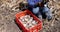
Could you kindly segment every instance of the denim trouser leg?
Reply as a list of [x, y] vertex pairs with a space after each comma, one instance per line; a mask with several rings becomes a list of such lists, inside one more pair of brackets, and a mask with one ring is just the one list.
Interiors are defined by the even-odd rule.
[[43, 13], [45, 13], [48, 19], [51, 19], [52, 15], [51, 11], [50, 10], [48, 7], [43, 7]]
[[33, 10], [32, 10], [35, 15], [41, 20], [42, 20], [42, 16], [40, 12], [40, 7], [35, 7], [37, 8], [33, 8]]
[[35, 7], [37, 8], [32, 8], [32, 12], [35, 14], [38, 14], [39, 12], [39, 7]]

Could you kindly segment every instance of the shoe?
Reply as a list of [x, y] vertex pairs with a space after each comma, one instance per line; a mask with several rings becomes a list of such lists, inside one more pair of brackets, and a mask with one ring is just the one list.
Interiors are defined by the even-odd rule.
[[50, 21], [52, 18], [52, 16], [47, 16], [48, 21]]
[[42, 19], [42, 15], [38, 15], [38, 17], [41, 21]]
[[49, 21], [52, 19], [52, 14], [48, 12], [47, 14], [46, 12], [46, 16]]

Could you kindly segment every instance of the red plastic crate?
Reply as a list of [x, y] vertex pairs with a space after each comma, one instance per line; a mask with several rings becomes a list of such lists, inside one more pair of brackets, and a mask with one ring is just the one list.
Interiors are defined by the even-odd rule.
[[[25, 32], [35, 32], [33, 31], [37, 32], [39, 32], [37, 31], [42, 29], [42, 21], [34, 15], [32, 15], [34, 14], [30, 12], [32, 11], [26, 10], [21, 12], [20, 12], [15, 15], [16, 17], [16, 22], [21, 29]], [[34, 20], [38, 22], [38, 24], [33, 27], [28, 29], [25, 27], [24, 26], [21, 21], [21, 20], [18, 19], [22, 16], [28, 15], [26, 14], [28, 14], [33, 17]]]

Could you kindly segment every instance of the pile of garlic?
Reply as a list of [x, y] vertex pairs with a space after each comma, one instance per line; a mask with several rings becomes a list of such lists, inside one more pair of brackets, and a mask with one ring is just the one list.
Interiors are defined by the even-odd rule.
[[34, 18], [29, 15], [27, 15], [20, 17], [19, 21], [20, 20], [21, 20], [24, 26], [28, 28], [35, 27], [33, 26], [39, 23], [37, 22], [33, 19]]

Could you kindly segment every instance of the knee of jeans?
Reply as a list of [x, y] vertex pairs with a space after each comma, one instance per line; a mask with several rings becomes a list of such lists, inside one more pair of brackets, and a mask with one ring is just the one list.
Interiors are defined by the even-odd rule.
[[39, 7], [35, 7], [37, 8], [33, 8], [33, 13], [36, 14], [39, 12]]
[[49, 12], [50, 10], [48, 7], [44, 7], [43, 10], [43, 12]]

